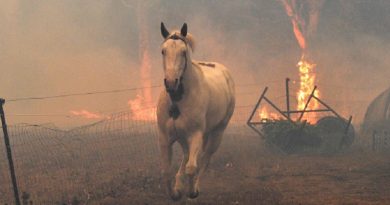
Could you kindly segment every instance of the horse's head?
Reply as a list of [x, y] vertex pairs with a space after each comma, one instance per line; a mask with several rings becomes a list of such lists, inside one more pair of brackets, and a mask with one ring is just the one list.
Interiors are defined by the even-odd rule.
[[161, 33], [164, 39], [162, 46], [162, 51], [164, 74], [165, 72], [164, 84], [167, 92], [171, 94], [175, 93], [179, 88], [184, 73], [190, 60], [190, 56], [189, 53], [193, 43], [191, 39], [187, 33], [187, 25], [188, 24], [184, 23], [180, 31], [169, 32], [166, 28], [162, 22], [161, 25]]

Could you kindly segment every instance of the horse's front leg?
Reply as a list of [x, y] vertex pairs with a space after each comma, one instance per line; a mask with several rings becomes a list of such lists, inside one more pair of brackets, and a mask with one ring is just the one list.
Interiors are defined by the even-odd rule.
[[187, 141], [184, 139], [179, 139], [178, 141], [180, 144], [182, 148], [183, 154], [183, 158], [181, 162], [180, 167], [176, 175], [176, 177], [174, 189], [175, 192], [181, 195], [183, 192], [185, 188], [185, 182], [186, 176], [185, 172], [186, 168], [186, 165], [188, 161], [189, 156], [188, 147]]
[[159, 134], [159, 143], [161, 158], [161, 172], [163, 180], [163, 183], [169, 195], [173, 200], [177, 200], [181, 198], [181, 194], [176, 192], [172, 189], [172, 173], [171, 169], [172, 153], [172, 144], [174, 143], [169, 140], [169, 136], [164, 133], [160, 131]]
[[185, 168], [185, 172], [188, 177], [189, 181], [189, 190], [188, 197], [191, 198], [195, 198], [198, 196], [199, 192], [196, 182], [197, 175], [199, 171], [198, 161], [199, 157], [202, 152], [203, 148], [203, 133], [201, 132], [195, 132], [194, 134], [188, 137], [189, 154], [189, 158]]

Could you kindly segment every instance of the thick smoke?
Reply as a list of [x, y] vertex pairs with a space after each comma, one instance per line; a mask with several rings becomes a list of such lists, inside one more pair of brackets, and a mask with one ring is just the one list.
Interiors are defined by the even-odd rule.
[[[0, 9], [0, 69], [0, 96], [7, 99], [22, 97], [55, 95], [59, 94], [133, 87], [142, 87], [143, 83], [140, 79], [140, 28], [136, 6], [138, 2], [133, 0], [114, 1], [92, 0], [82, 1], [42, 0], [38, 1], [16, 0], [4, 0]], [[254, 104], [263, 86], [270, 86], [270, 98], [284, 95], [284, 77], [299, 79], [295, 65], [301, 54], [292, 30], [290, 20], [280, 2], [264, 0], [228, 1], [219, 0], [205, 1], [148, 1], [145, 10], [148, 45], [151, 62], [151, 85], [161, 84], [162, 72], [159, 46], [162, 41], [159, 30], [160, 21], [164, 21], [169, 28], [176, 28], [187, 22], [198, 46], [194, 55], [195, 59], [221, 62], [231, 69], [237, 84], [238, 106]], [[356, 116], [355, 123], [359, 123], [369, 102], [378, 94], [389, 86], [390, 62], [386, 56], [390, 47], [387, 36], [390, 31], [390, 3], [385, 0], [372, 1], [364, 0], [336, 0], [325, 2], [322, 8], [316, 35], [312, 41], [312, 52], [316, 60], [319, 84], [323, 98], [344, 115], [352, 114]], [[70, 110], [84, 110], [107, 113], [128, 109], [127, 101], [136, 98], [137, 92], [118, 93], [37, 101], [9, 102], [5, 105], [9, 123], [27, 122], [32, 123], [53, 123], [62, 127], [69, 127], [91, 122], [77, 117], [70, 118], [63, 115], [71, 115]], [[18, 116], [14, 114], [56, 114], [52, 116]], [[152, 98], [156, 101], [159, 90], [153, 89]], [[258, 86], [238, 86], [257, 82]], [[298, 88], [292, 84], [292, 89]]]

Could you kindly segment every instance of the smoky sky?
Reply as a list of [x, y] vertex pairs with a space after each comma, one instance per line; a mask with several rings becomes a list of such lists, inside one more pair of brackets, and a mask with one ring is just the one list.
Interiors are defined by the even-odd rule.
[[[280, 2], [276, 0], [247, 0], [243, 1], [209, 0], [192, 1], [186, 0], [145, 1], [125, 0], [72, 0], [68, 1], [58, 0], [2, 0], [0, 11], [0, 96], [6, 99], [128, 88], [141, 86], [140, 78], [139, 35], [141, 28], [139, 18], [143, 18], [146, 30], [147, 48], [151, 56], [152, 72], [151, 78], [153, 85], [160, 85], [162, 77], [160, 46], [162, 39], [159, 26], [162, 21], [171, 29], [180, 27], [185, 21], [188, 25], [189, 32], [193, 34], [197, 45], [193, 58], [198, 60], [215, 61], [225, 64], [232, 72], [237, 85], [238, 106], [254, 104], [261, 90], [266, 86], [270, 87], [270, 97], [278, 97], [284, 94], [284, 79], [289, 76], [293, 81], [298, 79], [298, 70], [295, 65], [299, 60], [301, 52], [293, 33], [291, 23]], [[389, 86], [390, 68], [390, 61], [387, 56], [390, 48], [390, 2], [386, 0], [327, 0], [321, 10], [317, 32], [312, 42], [314, 60], [317, 65], [317, 79], [322, 98], [342, 114], [355, 116], [355, 123], [359, 123], [370, 101]], [[127, 101], [138, 94], [134, 92], [129, 92], [35, 101], [6, 102], [7, 119], [11, 123], [53, 123], [61, 127], [67, 127], [90, 123], [91, 121], [67, 116], [70, 110], [86, 109], [95, 112], [109, 113], [128, 109]], [[141, 2], [144, 9], [141, 15], [135, 11]], [[156, 101], [159, 90], [153, 88], [153, 96]], [[251, 83], [259, 84], [256, 86], [239, 86]], [[291, 84], [292, 89], [296, 89], [298, 84]], [[49, 114], [52, 116], [39, 116], [41, 114]], [[27, 114], [32, 114], [37, 116], [22, 116]]]

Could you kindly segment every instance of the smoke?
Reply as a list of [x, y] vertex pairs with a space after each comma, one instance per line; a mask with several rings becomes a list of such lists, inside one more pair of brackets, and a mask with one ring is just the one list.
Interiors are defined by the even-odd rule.
[[[87, 0], [83, 1], [40, 0], [32, 2], [25, 0], [4, 0], [0, 9], [0, 66], [0, 96], [7, 99], [20, 97], [41, 96], [90, 91], [107, 90], [143, 86], [146, 77], [141, 78], [140, 43], [141, 26], [139, 22], [136, 6], [125, 6], [122, 1]], [[253, 105], [264, 86], [270, 86], [269, 94], [280, 106], [284, 103], [283, 99], [278, 97], [284, 94], [284, 78], [289, 76], [293, 80], [299, 78], [295, 64], [301, 53], [291, 27], [291, 22], [280, 2], [247, 0], [238, 2], [218, 0], [206, 1], [175, 1], [149, 1], [143, 13], [147, 17], [142, 24], [146, 29], [147, 49], [150, 60], [150, 85], [161, 84], [162, 75], [160, 49], [162, 39], [159, 29], [159, 23], [163, 20], [170, 29], [176, 28], [187, 22], [198, 46], [193, 58], [199, 60], [208, 60], [224, 63], [232, 72], [237, 85], [238, 105]], [[386, 36], [389, 32], [389, 4], [386, 0], [370, 1], [362, 1], [335, 0], [325, 2], [322, 7], [312, 54], [317, 63], [318, 79], [323, 99], [344, 114], [357, 114], [355, 122], [359, 122], [370, 100], [390, 85], [388, 83], [390, 61], [386, 57], [386, 53], [389, 49], [389, 40]], [[128, 109], [128, 100], [137, 98], [137, 92], [119, 93], [36, 101], [8, 102], [5, 107], [9, 123], [27, 122], [37, 124], [51, 122], [63, 127], [68, 127], [92, 122], [78, 117], [68, 118], [70, 110], [85, 110], [103, 114]], [[64, 116], [25, 117], [13, 114], [63, 114]], [[150, 94], [153, 101], [157, 100], [159, 89], [153, 89]], [[139, 1], [125, 0], [130, 5], [135, 5]], [[258, 86], [239, 86], [254, 83]]]

